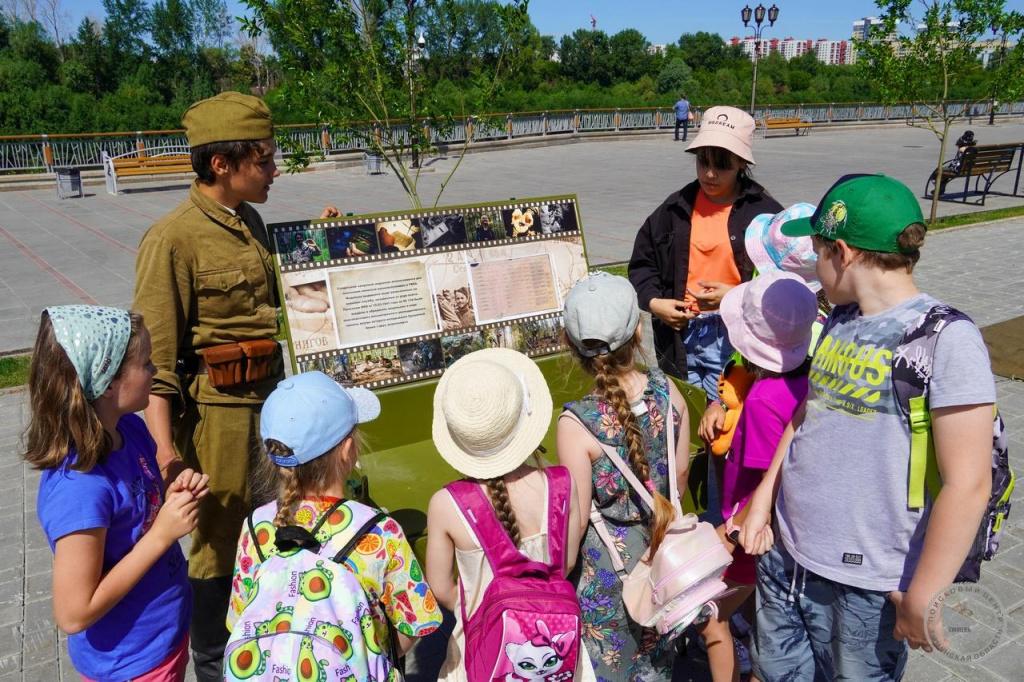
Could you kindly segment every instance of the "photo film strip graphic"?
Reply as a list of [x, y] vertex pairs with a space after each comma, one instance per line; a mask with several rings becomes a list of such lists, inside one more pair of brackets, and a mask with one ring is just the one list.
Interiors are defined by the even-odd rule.
[[[306, 221], [271, 225], [275, 258], [282, 273], [319, 269], [396, 260], [429, 254], [464, 250], [468, 248], [488, 248], [580, 236], [578, 205], [575, 197], [554, 197], [541, 200], [518, 200], [468, 208], [452, 207], [387, 215], [373, 218], [354, 216], [345, 219], [320, 222]], [[466, 233], [462, 241], [437, 245], [416, 245], [413, 235], [405, 235], [414, 240], [414, 245], [403, 250], [384, 251], [379, 242], [379, 226], [410, 221], [409, 228], [423, 229], [421, 225], [412, 222], [430, 218], [457, 217], [462, 220], [464, 232], [466, 218], [495, 213], [506, 236], [485, 240], [473, 239]], [[516, 211], [524, 212], [544, 206], [559, 206], [562, 213], [558, 229], [549, 233], [529, 231], [518, 236], [512, 236], [513, 229], [506, 219], [514, 216]], [[362, 238], [377, 240], [376, 246], [368, 244], [372, 253], [363, 253], [340, 256], [331, 252], [334, 243], [329, 243], [331, 230], [347, 230], [351, 228], [371, 228], [371, 232], [362, 234]], [[563, 229], [566, 209], [571, 211], [571, 227]], [[301, 262], [289, 262], [296, 254], [305, 261]], [[303, 234], [303, 242], [295, 243], [296, 234]], [[318, 244], [313, 234], [322, 237], [323, 244]], [[322, 251], [325, 247], [328, 251], [326, 259]], [[353, 234], [343, 239], [359, 238]]]
[[[359, 386], [370, 389], [385, 388], [441, 376], [447, 367], [464, 354], [488, 347], [510, 347], [532, 357], [540, 357], [564, 351], [566, 348], [562, 342], [562, 314], [557, 312], [463, 328], [446, 332], [437, 332], [389, 341], [361, 345], [334, 351], [297, 355], [296, 361], [302, 371], [318, 369], [330, 375], [342, 384]], [[431, 348], [440, 355], [430, 360], [438, 365], [421, 370], [409, 356], [417, 352], [424, 353]], [[509, 336], [504, 340], [508, 345], [495, 345], [499, 338], [499, 331]]]

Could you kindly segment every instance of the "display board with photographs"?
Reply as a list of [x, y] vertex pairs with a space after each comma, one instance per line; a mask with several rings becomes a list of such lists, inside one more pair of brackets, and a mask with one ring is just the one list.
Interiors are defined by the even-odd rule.
[[295, 371], [322, 370], [342, 383], [376, 388], [436, 377], [461, 356], [482, 348], [502, 346], [536, 356], [562, 351], [562, 308], [569, 288], [589, 271], [575, 196], [560, 196], [494, 203], [270, 225], [284, 302], [284, 317]]

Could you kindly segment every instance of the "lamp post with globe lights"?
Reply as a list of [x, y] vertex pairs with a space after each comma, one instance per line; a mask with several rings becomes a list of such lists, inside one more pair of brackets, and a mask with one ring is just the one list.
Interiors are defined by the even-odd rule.
[[[759, 45], [764, 28], [773, 26], [779, 15], [779, 8], [774, 3], [767, 9], [760, 3], [752, 10], [748, 4], [741, 11], [741, 18], [745, 27], [754, 29], [753, 72], [750, 114], [754, 116], [754, 110], [756, 94], [757, 70], [759, 54]], [[768, 25], [763, 24], [767, 17]], [[753, 17], [753, 26], [750, 25]]]

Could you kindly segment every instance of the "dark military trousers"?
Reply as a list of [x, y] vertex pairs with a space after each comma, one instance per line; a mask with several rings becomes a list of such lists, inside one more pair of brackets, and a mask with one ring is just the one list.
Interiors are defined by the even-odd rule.
[[209, 476], [210, 492], [200, 503], [197, 529], [192, 533], [189, 560], [189, 576], [193, 589], [193, 609], [190, 634], [192, 652], [197, 678], [201, 682], [222, 680], [221, 663], [229, 633], [225, 625], [236, 547], [243, 521], [252, 509], [250, 478], [253, 464], [261, 454], [259, 442], [259, 404], [198, 404], [189, 399], [184, 415], [174, 425], [175, 446], [188, 466]]

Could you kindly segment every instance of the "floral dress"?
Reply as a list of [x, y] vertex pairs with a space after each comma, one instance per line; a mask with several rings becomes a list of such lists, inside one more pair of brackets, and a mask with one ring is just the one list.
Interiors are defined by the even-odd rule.
[[[622, 585], [612, 566], [608, 551], [593, 526], [589, 525], [581, 549], [580, 574], [577, 590], [583, 617], [583, 638], [599, 682], [617, 680], [640, 681], [671, 680], [673, 656], [671, 642], [660, 637], [655, 629], [641, 627], [629, 618], [622, 600]], [[605, 454], [592, 465], [593, 499], [617, 545], [627, 571], [636, 565], [649, 544], [649, 511]], [[649, 369], [648, 384], [642, 398], [648, 411], [637, 418], [643, 434], [652, 481], [657, 490], [668, 496], [667, 453], [664, 416], [670, 406], [669, 381], [661, 370]], [[621, 456], [628, 462], [628, 452], [622, 438], [622, 429], [613, 406], [593, 395], [589, 395], [576, 402], [566, 405], [602, 443], [617, 447]], [[678, 425], [680, 415], [673, 409], [674, 422]]]

